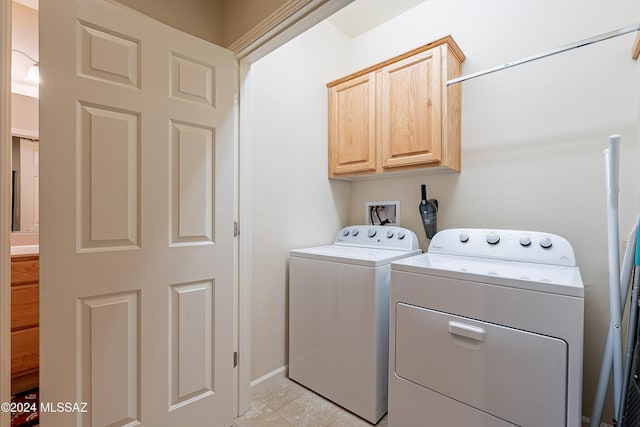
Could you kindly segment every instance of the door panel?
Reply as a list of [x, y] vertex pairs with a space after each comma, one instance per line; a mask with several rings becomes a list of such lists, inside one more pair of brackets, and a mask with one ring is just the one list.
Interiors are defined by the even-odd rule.
[[87, 21], [78, 20], [79, 34], [78, 41], [80, 45], [77, 57], [80, 75], [110, 83], [134, 87], [140, 89], [140, 41], [93, 25]]
[[194, 425], [230, 426], [233, 418], [233, 222], [235, 158], [233, 102], [236, 64], [231, 52], [178, 31], [118, 4], [100, 0], [66, 0], [41, 4], [41, 140], [48, 142], [42, 151], [41, 304], [41, 399], [46, 402], [88, 402], [88, 413], [42, 413], [43, 426], [159, 426]]
[[171, 200], [172, 210], [171, 214], [172, 244], [176, 245], [197, 242], [213, 242], [212, 230], [214, 229], [212, 181], [214, 174], [214, 129], [190, 123], [172, 121], [171, 150], [171, 183], [172, 187]]
[[97, 426], [124, 425], [141, 419], [139, 408], [141, 388], [139, 372], [141, 363], [139, 346], [140, 324], [139, 292], [133, 291], [111, 295], [83, 298], [78, 301], [78, 309], [80, 329], [77, 346], [80, 354], [78, 370], [81, 383], [78, 390], [80, 401], [90, 402], [91, 410], [81, 416], [81, 425]]
[[194, 400], [214, 393], [215, 376], [211, 368], [215, 344], [211, 321], [213, 317], [212, 295], [215, 289], [213, 281], [201, 282], [175, 285], [171, 287], [170, 306], [171, 341], [170, 358], [170, 376], [171, 410], [175, 409], [185, 405]]
[[132, 111], [117, 110], [113, 107], [79, 102], [77, 106], [78, 116], [79, 139], [77, 143], [78, 161], [78, 173], [77, 184], [79, 188], [77, 202], [81, 210], [79, 216], [79, 251], [112, 248], [140, 248], [140, 219], [140, 162], [139, 155], [141, 142], [140, 131], [140, 113]]

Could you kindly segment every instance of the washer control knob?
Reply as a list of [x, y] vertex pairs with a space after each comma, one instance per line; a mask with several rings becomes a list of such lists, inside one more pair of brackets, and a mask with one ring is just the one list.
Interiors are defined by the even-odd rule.
[[486, 235], [486, 242], [492, 245], [498, 244], [500, 240], [500, 236], [496, 233], [490, 233]]
[[344, 229], [342, 233], [345, 237], [349, 235], [350, 233], [351, 232], [347, 229]]
[[377, 234], [377, 230], [373, 228], [369, 228], [368, 233], [368, 237], [372, 238]]
[[519, 242], [523, 247], [527, 247], [531, 245], [531, 238], [528, 236], [521, 236], [519, 240]]
[[356, 228], [357, 229], [353, 229], [352, 233], [352, 237], [353, 235], [354, 237], [358, 235], [359, 234], [359, 230]]
[[465, 233], [461, 233], [459, 236], [459, 238], [460, 242], [465, 243], [469, 241], [469, 235]]
[[552, 241], [549, 237], [545, 237], [541, 239], [539, 243], [542, 248], [547, 249], [551, 247], [552, 245]]
[[392, 238], [394, 236], [394, 232], [390, 230], [388, 232], [387, 230], [386, 237], [388, 238]]
[[397, 236], [398, 239], [400, 240], [404, 239], [406, 235], [404, 231], [398, 231]]

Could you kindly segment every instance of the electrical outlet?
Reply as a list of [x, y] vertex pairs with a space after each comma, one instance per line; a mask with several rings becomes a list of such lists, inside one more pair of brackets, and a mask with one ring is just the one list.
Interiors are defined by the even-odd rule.
[[374, 202], [365, 202], [365, 219], [364, 224], [371, 225], [393, 225], [400, 226], [400, 201], [374, 201]]

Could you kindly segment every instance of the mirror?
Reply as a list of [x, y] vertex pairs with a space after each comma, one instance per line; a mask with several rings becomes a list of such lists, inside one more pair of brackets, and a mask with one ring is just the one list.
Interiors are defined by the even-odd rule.
[[12, 139], [12, 178], [11, 231], [16, 232], [39, 232], [39, 141], [34, 139], [24, 138], [14, 136]]

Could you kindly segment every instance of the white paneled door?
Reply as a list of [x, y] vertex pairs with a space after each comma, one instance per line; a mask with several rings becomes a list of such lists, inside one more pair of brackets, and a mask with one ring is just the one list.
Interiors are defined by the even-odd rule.
[[41, 413], [41, 426], [56, 427], [149, 426], [231, 426], [233, 414], [234, 222], [235, 189], [234, 118], [233, 103], [236, 63], [231, 52], [181, 32], [113, 2], [102, 0], [60, 0], [40, 2], [41, 124], [41, 324], [40, 398], [43, 403], [72, 403], [61, 411]]

